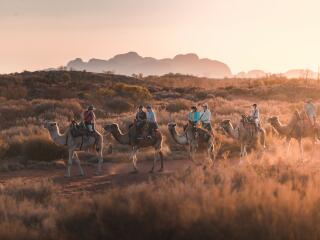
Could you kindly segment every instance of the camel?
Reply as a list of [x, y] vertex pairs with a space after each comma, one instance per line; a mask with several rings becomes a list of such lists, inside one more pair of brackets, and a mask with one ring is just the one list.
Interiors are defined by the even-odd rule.
[[164, 170], [163, 155], [162, 148], [162, 144], [163, 138], [161, 132], [157, 130], [154, 135], [151, 139], [145, 138], [140, 140], [136, 140], [135, 126], [131, 127], [128, 133], [122, 133], [120, 129], [118, 124], [114, 123], [113, 124], [109, 124], [104, 127], [106, 134], [111, 133], [118, 143], [131, 146], [132, 150], [130, 154], [130, 159], [132, 159], [133, 166], [134, 170], [132, 173], [138, 173], [137, 162], [137, 156], [138, 150], [149, 147], [153, 147], [155, 151], [153, 165], [150, 172], [154, 172], [155, 164], [159, 157], [161, 162], [161, 167], [158, 171], [160, 172]]
[[98, 158], [98, 165], [96, 175], [101, 174], [101, 169], [103, 161], [103, 136], [96, 130], [96, 138], [92, 136], [88, 137], [73, 137], [70, 132], [70, 127], [66, 129], [66, 131], [61, 135], [57, 122], [45, 122], [44, 126], [49, 132], [51, 138], [56, 144], [61, 145], [65, 145], [68, 149], [68, 160], [66, 172], [65, 177], [71, 177], [72, 160], [75, 159], [78, 166], [79, 173], [82, 177], [84, 174], [80, 161], [78, 157], [77, 151], [89, 151], [95, 148], [97, 152]]
[[232, 121], [228, 119], [221, 122], [220, 125], [224, 132], [232, 138], [240, 142], [240, 157], [248, 156], [247, 155], [247, 147], [250, 146], [258, 146], [256, 145], [260, 143], [265, 149], [265, 141], [266, 137], [265, 136], [266, 134], [264, 129], [260, 127], [260, 130], [256, 130], [256, 128], [254, 124], [248, 123], [249, 127], [245, 127], [245, 126], [242, 120], [239, 124], [235, 129], [233, 126], [231, 122]]
[[311, 139], [313, 144], [313, 148], [312, 153], [314, 152], [315, 146], [316, 141], [319, 140], [319, 128], [317, 127], [318, 128], [313, 127], [303, 112], [303, 114], [301, 114], [297, 111], [295, 111], [291, 120], [287, 125], [283, 125], [277, 116], [269, 117], [268, 121], [271, 125], [279, 134], [280, 135], [286, 137], [287, 151], [287, 155], [288, 155], [290, 147], [290, 143], [292, 138], [296, 139], [299, 143], [300, 155], [301, 160], [303, 160], [303, 155], [304, 155], [303, 151], [302, 140], [304, 138], [309, 138]]
[[195, 160], [195, 155], [198, 149], [206, 149], [208, 156], [210, 165], [211, 164], [212, 164], [216, 157], [216, 154], [214, 146], [214, 137], [212, 133], [206, 130], [201, 128], [197, 128], [197, 132], [198, 136], [196, 139], [194, 136], [194, 131], [191, 127], [187, 127], [185, 131], [180, 135], [177, 133], [176, 128], [176, 123], [169, 123], [168, 125], [168, 129], [171, 135], [175, 142], [181, 145], [188, 145], [189, 147], [189, 154], [190, 160], [194, 162], [195, 163], [194, 158]]

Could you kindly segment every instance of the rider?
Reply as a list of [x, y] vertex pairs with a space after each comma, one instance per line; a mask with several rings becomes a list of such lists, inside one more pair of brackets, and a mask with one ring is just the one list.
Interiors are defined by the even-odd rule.
[[200, 114], [197, 110], [197, 108], [194, 104], [191, 108], [191, 110], [188, 115], [188, 120], [192, 127], [193, 126], [197, 126], [198, 123], [200, 119]]
[[91, 105], [87, 108], [86, 112], [85, 110], [83, 115], [84, 121], [84, 123], [87, 129], [90, 133], [95, 132], [95, 123], [96, 117], [94, 113], [95, 108]]
[[312, 99], [308, 99], [305, 104], [304, 107], [305, 112], [309, 120], [313, 127], [314, 125], [315, 127], [316, 121], [316, 108], [314, 104], [312, 103]]
[[143, 107], [141, 104], [138, 108], [138, 110], [136, 114], [135, 120], [136, 124], [137, 136], [138, 139], [140, 139], [142, 138], [141, 134], [142, 136], [142, 129], [144, 126], [146, 122], [147, 117], [146, 113], [143, 109]]
[[148, 128], [148, 136], [146, 137], [151, 138], [152, 138], [152, 135], [157, 128], [158, 130], [158, 125], [156, 120], [156, 116], [153, 110], [151, 105], [150, 104], [146, 106], [147, 111], [146, 114], [147, 118]]
[[258, 107], [256, 103], [255, 102], [252, 106], [252, 108], [250, 116], [251, 118], [254, 122], [257, 129], [261, 128], [259, 127], [260, 119], [260, 115]]
[[211, 113], [209, 109], [208, 108], [208, 104], [206, 103], [202, 105], [203, 109], [203, 112], [201, 113], [200, 120], [203, 128], [211, 132], [212, 131], [211, 118]]
[[200, 119], [200, 112], [197, 111], [197, 108], [194, 104], [191, 108], [191, 110], [188, 115], [188, 118], [189, 124], [192, 128], [193, 130], [193, 134], [196, 139], [198, 135], [197, 130], [197, 125]]

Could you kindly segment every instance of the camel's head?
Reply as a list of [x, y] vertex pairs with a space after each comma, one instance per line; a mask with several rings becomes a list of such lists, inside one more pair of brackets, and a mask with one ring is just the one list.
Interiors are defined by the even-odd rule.
[[169, 130], [173, 130], [176, 126], [177, 124], [173, 122], [172, 122], [167, 125]]
[[44, 126], [44, 129], [45, 127], [48, 131], [52, 131], [56, 130], [54, 131], [58, 130], [58, 127], [57, 122], [45, 122], [43, 126]]
[[268, 118], [267, 122], [271, 124], [271, 125], [275, 125], [278, 121], [279, 123], [279, 120], [277, 116], [273, 116], [273, 117]]
[[119, 128], [118, 124], [114, 123], [110, 124], [105, 125], [104, 129], [106, 133], [111, 133], [118, 129]]
[[219, 125], [219, 126], [224, 132], [228, 132], [229, 130], [232, 126], [231, 121], [230, 119], [225, 119], [227, 120], [223, 120]]

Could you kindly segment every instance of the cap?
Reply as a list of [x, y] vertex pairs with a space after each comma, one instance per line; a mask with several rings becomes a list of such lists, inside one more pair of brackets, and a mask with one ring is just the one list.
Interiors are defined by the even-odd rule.
[[88, 108], [88, 110], [95, 110], [94, 106], [92, 105], [91, 104]]

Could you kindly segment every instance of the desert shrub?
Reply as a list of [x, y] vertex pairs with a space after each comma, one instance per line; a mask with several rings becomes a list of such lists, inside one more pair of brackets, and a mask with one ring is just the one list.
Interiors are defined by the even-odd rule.
[[36, 202], [34, 203], [48, 204], [50, 200], [52, 200], [53, 195], [54, 191], [53, 186], [51, 181], [49, 180], [44, 179], [32, 184], [26, 182], [21, 179], [16, 179], [10, 181], [6, 183], [6, 185], [2, 190], [2, 194], [7, 195], [13, 197], [18, 201], [24, 201], [25, 199], [30, 200]]
[[31, 102], [32, 106], [32, 110], [35, 116], [44, 118], [47, 120], [54, 120], [55, 116], [59, 116], [59, 115], [69, 118], [67, 119], [80, 118], [83, 109], [78, 100], [74, 99], [67, 99], [63, 101], [59, 101], [43, 99], [36, 99]]
[[189, 104], [192, 104], [186, 101], [178, 100], [177, 101], [169, 103], [166, 107], [166, 110], [171, 113], [179, 112], [182, 111], [190, 109], [191, 105]]
[[22, 155], [28, 159], [36, 161], [45, 161], [47, 162], [62, 158], [67, 156], [66, 151], [66, 149], [53, 143], [51, 140], [45, 137], [39, 136], [34, 136], [29, 138], [24, 142], [22, 144]]
[[109, 111], [116, 113], [120, 113], [132, 111], [134, 108], [133, 104], [129, 103], [126, 99], [118, 98], [114, 99], [111, 99], [106, 102], [106, 106]]
[[113, 90], [109, 88], [99, 88], [97, 92], [98, 94], [99, 95], [103, 97], [111, 97], [115, 96], [116, 92]]
[[208, 93], [203, 91], [199, 91], [195, 93], [196, 98], [199, 100], [203, 100], [207, 98], [208, 97]]
[[152, 96], [148, 89], [146, 87], [134, 85], [130, 85], [123, 83], [118, 83], [114, 85], [113, 88], [120, 96], [130, 98], [136, 100], [146, 100], [151, 98]]
[[24, 98], [28, 95], [28, 91], [26, 87], [21, 85], [11, 84], [10, 84], [5, 87], [1, 87], [0, 90], [0, 96], [4, 97], [8, 99], [19, 99]]
[[66, 152], [64, 147], [58, 146], [53, 143], [49, 138], [45, 130], [36, 126], [28, 126], [24, 127], [16, 127], [6, 130], [0, 132], [0, 140], [6, 144], [0, 145], [0, 153], [3, 148], [5, 158], [6, 157], [11, 157], [22, 156], [28, 160], [41, 161], [50, 161], [54, 160], [59, 159], [66, 156]]

